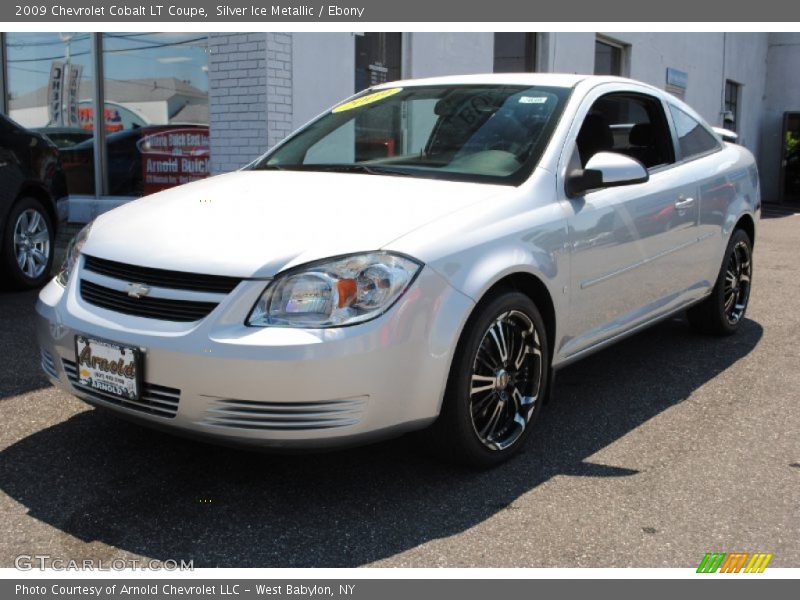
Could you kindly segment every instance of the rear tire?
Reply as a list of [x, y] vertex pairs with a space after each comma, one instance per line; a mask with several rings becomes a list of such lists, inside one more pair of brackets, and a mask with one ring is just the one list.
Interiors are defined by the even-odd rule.
[[54, 226], [51, 218], [41, 201], [33, 197], [23, 197], [14, 204], [9, 213], [0, 242], [0, 266], [5, 276], [6, 287], [18, 290], [32, 289], [42, 285], [50, 278], [54, 253]]
[[687, 311], [687, 317], [692, 328], [701, 333], [724, 336], [735, 334], [741, 325], [748, 305], [751, 288], [753, 267], [752, 254], [752, 241], [744, 230], [736, 229], [729, 240], [722, 266], [717, 280], [710, 296]]
[[529, 297], [516, 291], [505, 291], [487, 300], [477, 307], [467, 324], [456, 349], [439, 418], [425, 434], [440, 455], [449, 460], [477, 468], [488, 468], [507, 460], [520, 450], [528, 436], [544, 401], [550, 362], [545, 326], [537, 307]]

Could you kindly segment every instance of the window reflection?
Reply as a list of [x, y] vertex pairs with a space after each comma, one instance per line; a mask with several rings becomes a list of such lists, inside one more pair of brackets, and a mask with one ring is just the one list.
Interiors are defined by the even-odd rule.
[[[81, 107], [92, 102], [93, 64], [91, 54], [91, 33], [8, 33], [6, 35], [8, 102], [9, 116], [24, 127], [46, 134], [59, 148], [62, 154], [64, 150], [86, 142], [90, 144], [93, 136], [92, 130], [86, 128], [81, 116]], [[84, 177], [91, 183], [94, 179], [94, 163], [90, 160], [80, 165]]]
[[160, 33], [134, 32], [102, 34], [104, 111], [99, 118], [95, 113], [94, 75], [92, 67], [92, 33], [7, 33], [9, 112], [11, 117], [25, 127], [41, 130], [59, 147], [71, 194], [95, 194], [94, 132], [101, 122], [106, 134], [107, 171], [104, 175], [109, 195], [139, 196], [208, 176], [208, 82], [207, 35], [203, 33]]

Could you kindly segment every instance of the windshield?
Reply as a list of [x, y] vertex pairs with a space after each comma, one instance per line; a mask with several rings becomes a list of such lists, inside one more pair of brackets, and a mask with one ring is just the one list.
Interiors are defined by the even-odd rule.
[[508, 85], [450, 85], [383, 89], [367, 92], [339, 105], [297, 133], [273, 151], [254, 163], [253, 169], [272, 169], [357, 172], [374, 174], [405, 175], [517, 185], [525, 180], [541, 157], [570, 92], [569, 88]]

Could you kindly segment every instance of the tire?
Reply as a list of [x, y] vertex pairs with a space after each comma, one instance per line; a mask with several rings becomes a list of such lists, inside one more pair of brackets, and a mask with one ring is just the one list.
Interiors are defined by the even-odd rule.
[[735, 229], [727, 246], [724, 259], [716, 282], [711, 294], [705, 300], [687, 310], [687, 317], [692, 328], [701, 333], [724, 336], [731, 335], [738, 331], [744, 318], [750, 296], [753, 266], [752, 253], [752, 242], [745, 230]]
[[0, 264], [7, 287], [18, 290], [32, 289], [42, 286], [50, 277], [54, 253], [54, 228], [51, 217], [40, 200], [32, 197], [23, 197], [14, 204], [9, 213], [0, 242]]
[[426, 432], [426, 437], [438, 454], [451, 461], [478, 468], [492, 467], [508, 459], [520, 450], [538, 416], [545, 398], [550, 362], [545, 326], [537, 307], [529, 297], [516, 291], [504, 291], [479, 304], [467, 324], [456, 349], [440, 414], [437, 420]]

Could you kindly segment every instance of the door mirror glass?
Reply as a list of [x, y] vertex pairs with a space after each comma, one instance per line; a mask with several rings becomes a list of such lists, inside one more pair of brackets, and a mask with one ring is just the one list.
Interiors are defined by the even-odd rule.
[[628, 156], [612, 152], [598, 152], [588, 160], [584, 169], [575, 169], [568, 174], [566, 183], [567, 192], [570, 197], [578, 196], [589, 190], [610, 187], [635, 184], [648, 181], [648, 172], [640, 162]]

